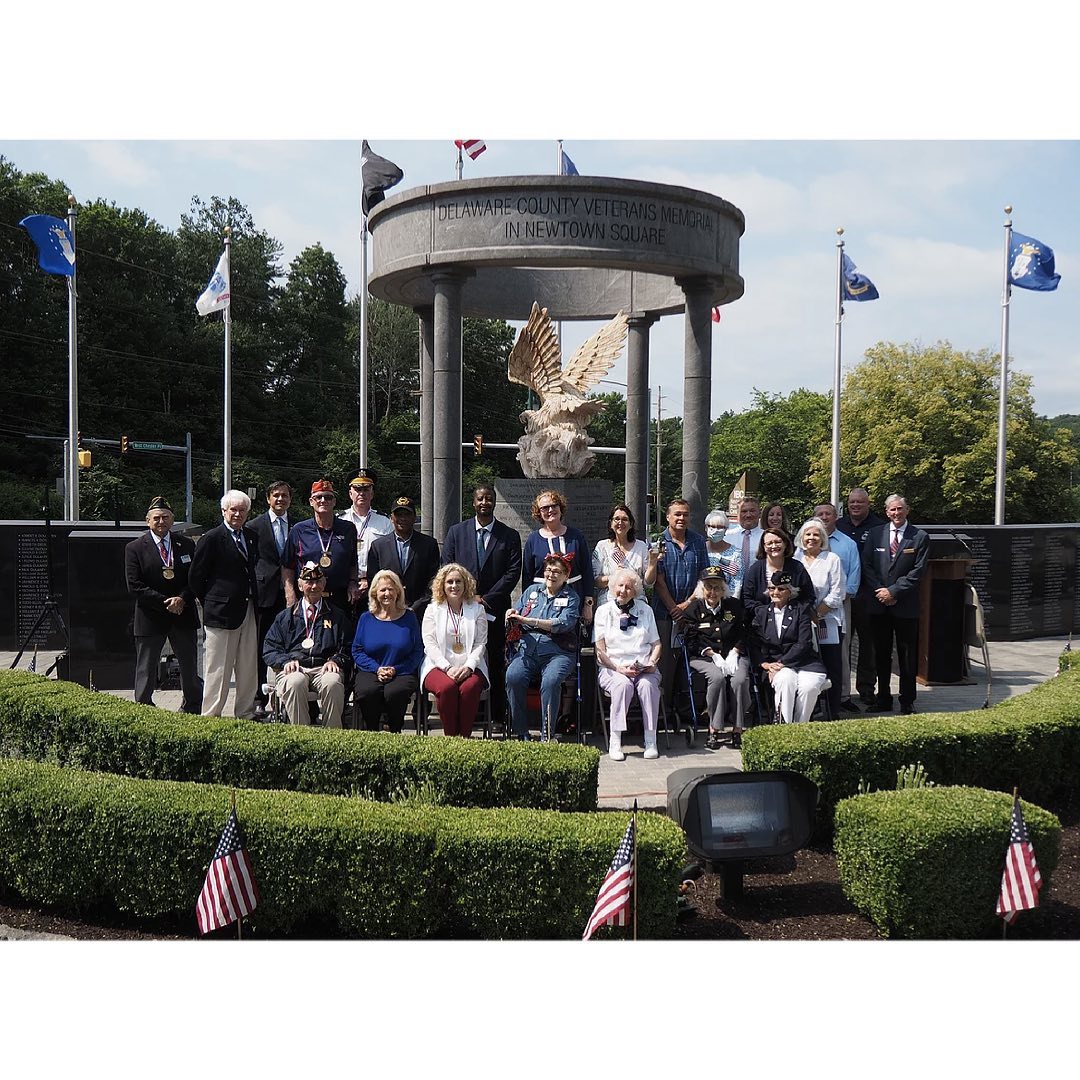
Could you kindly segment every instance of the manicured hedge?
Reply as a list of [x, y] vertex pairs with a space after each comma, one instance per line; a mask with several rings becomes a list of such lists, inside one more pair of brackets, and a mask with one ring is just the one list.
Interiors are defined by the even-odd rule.
[[857, 794], [860, 778], [874, 790], [895, 789], [897, 769], [921, 761], [929, 778], [938, 785], [967, 785], [1010, 792], [1017, 786], [1027, 796], [1051, 807], [1080, 788], [1080, 670], [1066, 653], [1063, 672], [1029, 692], [980, 711], [871, 718], [796, 725], [772, 725], [753, 728], [744, 735], [742, 746], [743, 767], [748, 770], [788, 769], [805, 775], [819, 786], [821, 797], [818, 816], [819, 836], [830, 831], [835, 806], [841, 799]]
[[433, 738], [264, 724], [230, 718], [194, 717], [136, 703], [24, 672], [0, 672], [0, 756], [30, 759], [149, 779], [169, 779], [339, 795], [365, 795], [384, 800], [403, 786], [431, 781], [445, 804], [470, 807], [527, 806], [542, 809], [584, 811], [596, 810], [600, 752], [589, 746]]
[[[965, 786], [878, 792], [844, 800], [837, 807], [834, 843], [844, 894], [888, 936], [919, 939], [943, 939], [1000, 936], [1002, 923], [995, 913], [1010, 831], [1012, 796]], [[1041, 898], [1045, 898], [1060, 851], [1061, 825], [1054, 815], [1022, 799], [1022, 808], [1043, 880]]]
[[[262, 936], [305, 930], [366, 938], [579, 938], [629, 817], [616, 813], [573, 814], [534, 810], [416, 807], [289, 792], [240, 791], [237, 805], [262, 898], [249, 927]], [[194, 933], [195, 901], [228, 813], [231, 790], [219, 786], [133, 779], [24, 761], [0, 760], [0, 885], [34, 904], [54, 904], [78, 913], [104, 904], [134, 918], [181, 917]], [[669, 937], [675, 923], [678, 876], [686, 855], [682, 830], [661, 814], [639, 814], [639, 937]]]

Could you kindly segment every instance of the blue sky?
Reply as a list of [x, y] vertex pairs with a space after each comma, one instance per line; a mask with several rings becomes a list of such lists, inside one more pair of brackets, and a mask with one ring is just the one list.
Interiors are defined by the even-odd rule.
[[[1046, 415], [1080, 411], [1078, 320], [1070, 294], [1079, 282], [1080, 223], [1073, 200], [1080, 187], [1080, 144], [1072, 141], [834, 140], [565, 140], [564, 147], [583, 173], [684, 185], [721, 195], [741, 208], [747, 220], [739, 258], [747, 290], [713, 329], [713, 412], [747, 407], [753, 391], [831, 390], [833, 373], [836, 227], [843, 226], [846, 251], [882, 293], [878, 302], [847, 305], [843, 328], [843, 363], [850, 368], [878, 340], [932, 344], [943, 339], [964, 350], [1000, 348], [1003, 206], [1012, 203], [1014, 227], [1053, 246], [1062, 283], [1053, 295], [1012, 290], [1010, 350], [1016, 368], [1032, 375], [1037, 409]], [[174, 229], [193, 196], [234, 195], [249, 207], [257, 224], [284, 243], [284, 264], [316, 240], [335, 254], [354, 292], [359, 285], [359, 143], [355, 140], [223, 140], [207, 141], [66, 139], [42, 141], [0, 140], [0, 151], [24, 171], [41, 170], [68, 183], [80, 201], [102, 197], [139, 208]], [[556, 140], [488, 138], [488, 150], [475, 161], [465, 160], [465, 178], [555, 172]], [[399, 188], [453, 179], [456, 155], [451, 139], [405, 140], [372, 138], [373, 148], [405, 169]], [[665, 415], [681, 412], [682, 317], [669, 315], [653, 328], [651, 384], [663, 387]], [[595, 330], [595, 324], [566, 324], [563, 331], [568, 352]], [[608, 376], [613, 384], [626, 380], [623, 360]]]

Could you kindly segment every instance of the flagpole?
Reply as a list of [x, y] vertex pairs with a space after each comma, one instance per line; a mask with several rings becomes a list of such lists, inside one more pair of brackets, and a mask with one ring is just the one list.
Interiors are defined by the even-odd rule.
[[840, 507], [840, 403], [841, 381], [841, 352], [843, 305], [843, 226], [836, 229], [838, 238], [836, 246], [837, 251], [836, 306], [835, 329], [833, 405], [832, 424], [831, 501], [835, 507]]
[[369, 233], [367, 223], [367, 218], [362, 209], [360, 239], [361, 247], [360, 300], [358, 411], [359, 464], [362, 468], [367, 466], [368, 422], [368, 274], [367, 242]]
[[[1007, 217], [1004, 227], [1003, 279], [1001, 349], [999, 385], [998, 439], [997, 452], [995, 496], [995, 525], [1005, 525], [1006, 433], [1007, 419], [1009, 309], [1011, 294], [1008, 269], [1012, 230], [1011, 218]], [[1012, 207], [1008, 204], [1004, 209], [1005, 215], [1011, 215]]]
[[637, 799], [635, 798], [633, 806], [632, 818], [634, 827], [634, 843], [632, 859], [633, 875], [633, 940], [637, 941], [638, 931], [638, 862], [637, 847], [638, 841], [636, 821], [637, 811]]
[[231, 360], [231, 296], [232, 286], [231, 263], [231, 226], [225, 226], [224, 233], [226, 277], [230, 294], [230, 301], [223, 310], [224, 332], [224, 390], [223, 473], [223, 493], [232, 489], [232, 383]]
[[[237, 939], [242, 941], [242, 934], [241, 925], [243, 916], [238, 913], [238, 916], [236, 921], [237, 929]], [[236, 812], [236, 789], [234, 788], [231, 792], [231, 809], [234, 816]]]
[[557, 175], [563, 175], [563, 140], [559, 139], [557, 142]]
[[462, 147], [458, 146], [457, 150], [456, 171], [456, 179], [460, 181], [463, 176], [463, 156]]
[[[67, 520], [75, 522], [80, 520], [79, 476], [78, 469], [78, 387], [77, 364], [77, 297], [76, 282], [77, 260], [72, 263], [71, 274], [68, 278], [69, 345], [69, 387], [68, 444], [66, 456], [66, 469], [68, 480], [65, 490], [67, 505]], [[71, 237], [73, 255], [76, 250], [76, 201], [73, 195], [68, 195], [69, 206], [67, 222]]]

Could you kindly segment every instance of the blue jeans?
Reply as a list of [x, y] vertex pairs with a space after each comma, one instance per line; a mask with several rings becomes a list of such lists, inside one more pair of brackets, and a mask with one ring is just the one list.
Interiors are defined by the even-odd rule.
[[506, 669], [506, 689], [513, 735], [524, 736], [528, 733], [526, 698], [529, 683], [539, 674], [542, 718], [541, 731], [544, 719], [549, 720], [553, 731], [558, 714], [562, 684], [574, 669], [575, 662], [574, 655], [560, 649], [551, 642], [537, 646], [530, 642], [524, 642], [524, 647]]

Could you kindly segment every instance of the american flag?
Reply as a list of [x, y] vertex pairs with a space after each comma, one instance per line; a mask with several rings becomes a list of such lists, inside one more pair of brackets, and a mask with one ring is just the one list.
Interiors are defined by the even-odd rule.
[[711, 318], [714, 323], [720, 323], [721, 319], [721, 310], [719, 306], [714, 306], [711, 310]]
[[229, 924], [249, 914], [258, 904], [259, 894], [250, 859], [244, 847], [244, 837], [235, 810], [232, 809], [206, 876], [197, 904], [196, 915], [200, 933], [204, 934]]
[[37, 667], [37, 658], [38, 652], [36, 644], [35, 646], [33, 655], [27, 670], [31, 673], [36, 673]]
[[635, 818], [632, 817], [602, 884], [593, 910], [581, 939], [588, 940], [597, 929], [604, 925], [627, 926], [634, 881]]
[[93, 680], [92, 669], [88, 669], [88, 689], [92, 692], [97, 692], [97, 688], [95, 685]]
[[459, 139], [454, 141], [456, 146], [467, 154], [472, 160], [476, 160], [486, 149], [486, 144], [484, 140], [474, 139]]
[[1038, 905], [1038, 897], [1042, 881], [1020, 806], [1019, 798], [1014, 796], [1009, 845], [1007, 852], [996, 913], [1008, 924], [1013, 923], [1019, 910], [1032, 909]]

